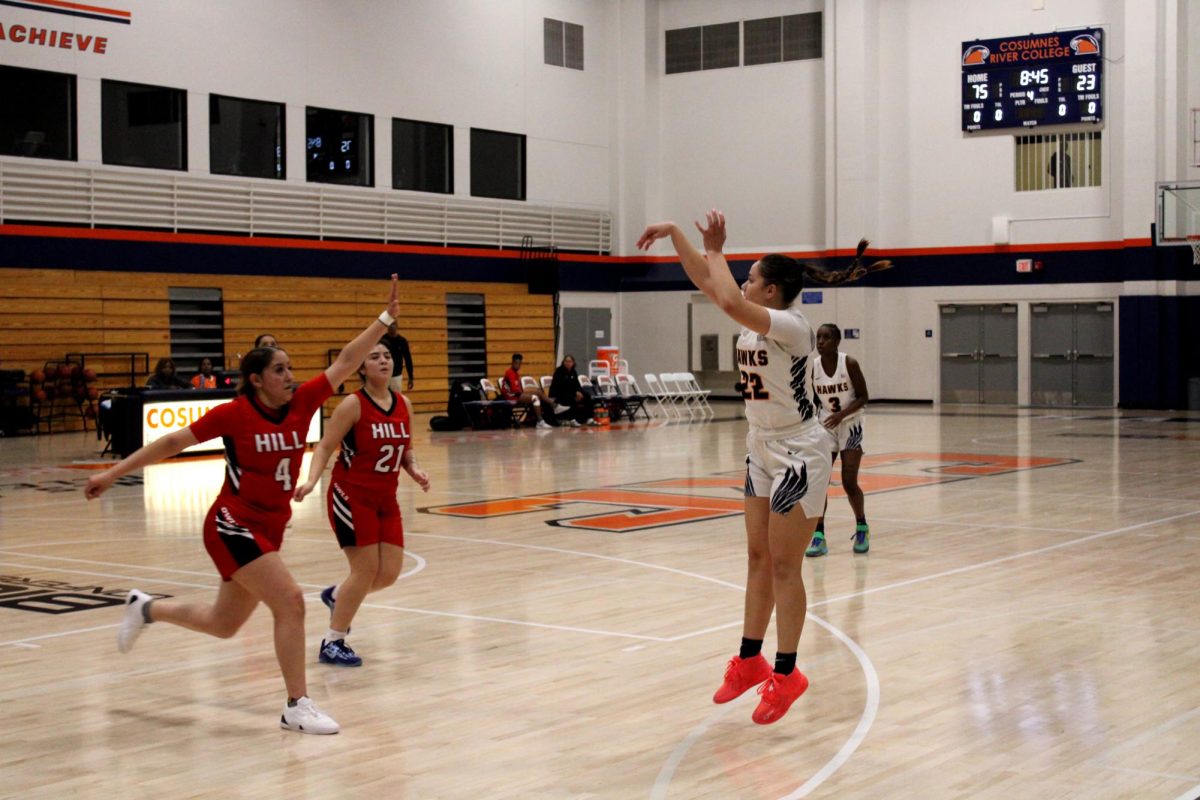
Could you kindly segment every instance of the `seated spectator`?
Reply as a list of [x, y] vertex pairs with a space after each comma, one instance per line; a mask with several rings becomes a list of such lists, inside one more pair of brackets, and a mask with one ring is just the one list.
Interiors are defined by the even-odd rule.
[[573, 355], [567, 354], [554, 372], [548, 394], [549, 399], [556, 415], [565, 420], [574, 428], [583, 424], [597, 425], [592, 418], [592, 401], [591, 394], [581, 386], [576, 368], [576, 362]]
[[201, 359], [199, 366], [199, 372], [191, 378], [191, 382], [192, 388], [203, 389], [213, 389], [217, 388], [217, 377], [214, 371], [212, 362], [210, 358], [206, 357]]
[[275, 336], [269, 333], [262, 333], [256, 338], [254, 346], [257, 348], [264, 347], [279, 348], [278, 342]]
[[513, 354], [510, 368], [506, 371], [500, 387], [503, 398], [511, 403], [529, 406], [537, 420], [536, 427], [540, 429], [547, 429], [551, 427], [543, 417], [542, 402], [548, 402], [544, 392], [540, 389], [523, 389], [519, 372], [523, 361], [523, 355], [519, 354]]
[[169, 358], [162, 358], [157, 362], [154, 373], [147, 379], [146, 389], [189, 389], [193, 388], [190, 383], [177, 375], [174, 361]]

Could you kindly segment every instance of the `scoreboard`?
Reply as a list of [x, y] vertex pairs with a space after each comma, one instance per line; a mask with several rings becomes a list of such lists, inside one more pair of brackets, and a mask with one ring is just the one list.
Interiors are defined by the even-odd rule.
[[1078, 123], [1100, 123], [1103, 118], [1102, 86], [1103, 64], [1102, 52], [1103, 30], [1098, 27], [1024, 36], [964, 42], [962, 49], [962, 130], [968, 132], [984, 130]]

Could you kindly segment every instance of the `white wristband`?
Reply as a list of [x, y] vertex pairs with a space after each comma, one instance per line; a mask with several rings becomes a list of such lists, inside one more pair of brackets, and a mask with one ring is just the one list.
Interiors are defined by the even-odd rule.
[[389, 326], [395, 322], [395, 319], [386, 309], [379, 315], [378, 320], [386, 326]]

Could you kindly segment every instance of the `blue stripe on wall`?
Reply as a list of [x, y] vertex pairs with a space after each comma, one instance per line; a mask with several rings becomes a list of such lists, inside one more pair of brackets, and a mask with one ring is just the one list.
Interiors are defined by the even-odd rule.
[[[519, 259], [415, 253], [387, 253], [286, 247], [254, 246], [27, 236], [0, 236], [0, 266], [209, 274], [288, 275], [311, 277], [383, 277], [396, 271], [402, 279], [526, 283], [526, 267]], [[1185, 280], [1200, 277], [1188, 248], [1129, 247], [1124, 249], [936, 255], [895, 257], [895, 268], [869, 276], [857, 285], [880, 287], [1016, 285], [1042, 285], [1072, 283], [1107, 283], [1140, 280]], [[678, 263], [561, 262], [557, 265], [559, 289], [577, 291], [669, 291], [693, 289]], [[1016, 274], [1015, 259], [1030, 258], [1043, 262], [1043, 271], [1031, 274]], [[732, 257], [730, 262], [735, 278], [743, 281], [753, 261]], [[829, 259], [829, 266], [845, 266], [849, 258]], [[871, 254], [877, 258], [888, 257], [883, 251]]]

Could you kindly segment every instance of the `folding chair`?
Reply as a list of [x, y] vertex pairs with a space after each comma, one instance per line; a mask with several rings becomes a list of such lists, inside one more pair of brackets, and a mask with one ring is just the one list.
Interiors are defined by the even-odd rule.
[[500, 398], [493, 384], [485, 378], [478, 383], [479, 393], [477, 399], [465, 399], [466, 392], [472, 384], [468, 383], [463, 384], [464, 393], [460, 402], [469, 419], [471, 427], [477, 430], [497, 427], [502, 423], [509, 424], [511, 417], [509, 404]]
[[711, 418], [715, 416], [715, 412], [708, 400], [711, 390], [703, 389], [699, 384], [693, 373], [688, 372], [678, 374], [688, 389], [697, 400], [707, 416]]
[[590, 396], [593, 411], [597, 407], [603, 405], [607, 405], [605, 399], [600, 396], [598, 389], [587, 375], [579, 375], [578, 377], [580, 386], [586, 395]]
[[552, 376], [543, 375], [540, 379], [540, 384], [543, 391], [544, 392], [548, 393], [553, 381]]
[[594, 382], [599, 396], [608, 407], [610, 420], [616, 421], [620, 418], [621, 414], [627, 410], [628, 406], [615, 383], [610, 375], [606, 374], [596, 376]]
[[658, 376], [648, 372], [644, 377], [647, 383], [647, 388], [651, 396], [656, 402], [658, 409], [667, 421], [681, 419], [682, 415], [675, 407], [674, 401], [662, 384]]
[[594, 378], [600, 375], [610, 375], [611, 373], [609, 362], [601, 360], [590, 360], [588, 363], [588, 377]]
[[645, 404], [648, 397], [641, 390], [633, 376], [622, 371], [616, 377], [616, 383], [618, 391], [625, 402], [629, 417], [631, 421], [635, 420], [639, 409], [649, 421], [650, 413]]
[[539, 388], [536, 380], [531, 376], [521, 376], [521, 386], [522, 390], [536, 390]]
[[489, 406], [487, 410], [489, 419], [492, 423], [491, 427], [497, 427], [504, 423], [514, 428], [524, 422], [529, 412], [528, 408], [506, 399], [493, 383], [489, 379], [481, 378], [480, 384], [484, 393], [490, 396]]
[[687, 411], [689, 420], [694, 419], [698, 414], [703, 416], [704, 412], [699, 406], [698, 399], [685, 384], [680, 373], [661, 373], [659, 377], [666, 392]]

